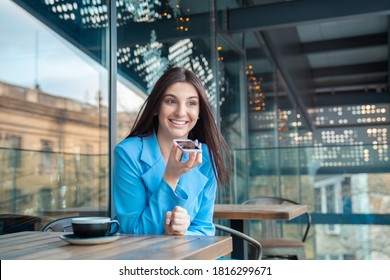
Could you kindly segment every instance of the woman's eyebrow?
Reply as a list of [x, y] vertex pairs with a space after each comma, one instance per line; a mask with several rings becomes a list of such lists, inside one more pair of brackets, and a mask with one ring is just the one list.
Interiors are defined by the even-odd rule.
[[[166, 94], [165, 94], [164, 98], [169, 97], [171, 97], [177, 99], [177, 96], [173, 94], [168, 93]], [[199, 99], [199, 96], [195, 95], [193, 96], [191, 96], [186, 99]]]
[[197, 96], [191, 96], [186, 99], [199, 99], [199, 97]]
[[168, 97], [172, 98], [177, 99], [177, 97], [175, 95], [167, 93], [167, 94], [164, 95], [163, 98], [167, 98]]

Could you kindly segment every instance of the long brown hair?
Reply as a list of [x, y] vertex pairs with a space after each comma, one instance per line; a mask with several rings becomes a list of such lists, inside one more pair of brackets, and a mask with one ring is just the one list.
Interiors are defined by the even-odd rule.
[[148, 136], [155, 132], [157, 134], [158, 126], [158, 117], [155, 115], [158, 111], [166, 90], [171, 85], [179, 82], [192, 84], [198, 92], [200, 105], [199, 119], [194, 127], [189, 133], [189, 139], [196, 139], [202, 143], [208, 145], [210, 158], [213, 160], [212, 166], [219, 183], [224, 184], [228, 183], [228, 169], [230, 169], [231, 159], [228, 147], [226, 142], [216, 125], [206, 94], [205, 89], [200, 79], [192, 71], [179, 67], [175, 67], [167, 70], [158, 80], [140, 110], [130, 133], [126, 138], [136, 136]]

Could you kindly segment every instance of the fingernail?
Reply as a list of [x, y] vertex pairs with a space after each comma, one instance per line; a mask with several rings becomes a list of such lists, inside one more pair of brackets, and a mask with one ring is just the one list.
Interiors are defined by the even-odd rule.
[[168, 225], [172, 222], [171, 221], [170, 219], [166, 219], [166, 225]]

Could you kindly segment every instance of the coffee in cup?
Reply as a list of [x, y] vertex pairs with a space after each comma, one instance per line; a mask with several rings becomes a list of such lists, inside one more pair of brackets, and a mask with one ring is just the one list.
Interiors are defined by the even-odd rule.
[[84, 238], [100, 237], [113, 235], [119, 232], [120, 226], [119, 222], [116, 220], [112, 220], [108, 217], [78, 217], [72, 219], [72, 226], [73, 232], [77, 237]]

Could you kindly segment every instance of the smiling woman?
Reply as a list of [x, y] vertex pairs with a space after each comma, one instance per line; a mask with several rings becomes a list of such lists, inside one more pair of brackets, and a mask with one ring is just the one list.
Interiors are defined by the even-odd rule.
[[[224, 157], [229, 160], [229, 155], [226, 143], [216, 126], [205, 92], [205, 88], [199, 78], [192, 72], [183, 68], [174, 67], [166, 71], [156, 83], [151, 93], [144, 104], [128, 137], [116, 146], [114, 157], [114, 184], [113, 189], [115, 210], [123, 232], [129, 233], [191, 235], [214, 235], [215, 231], [213, 223], [213, 211], [218, 183], [226, 183], [227, 173]], [[194, 152], [183, 154], [174, 140], [177, 138], [190, 138], [197, 140], [202, 152], [198, 153]]]

